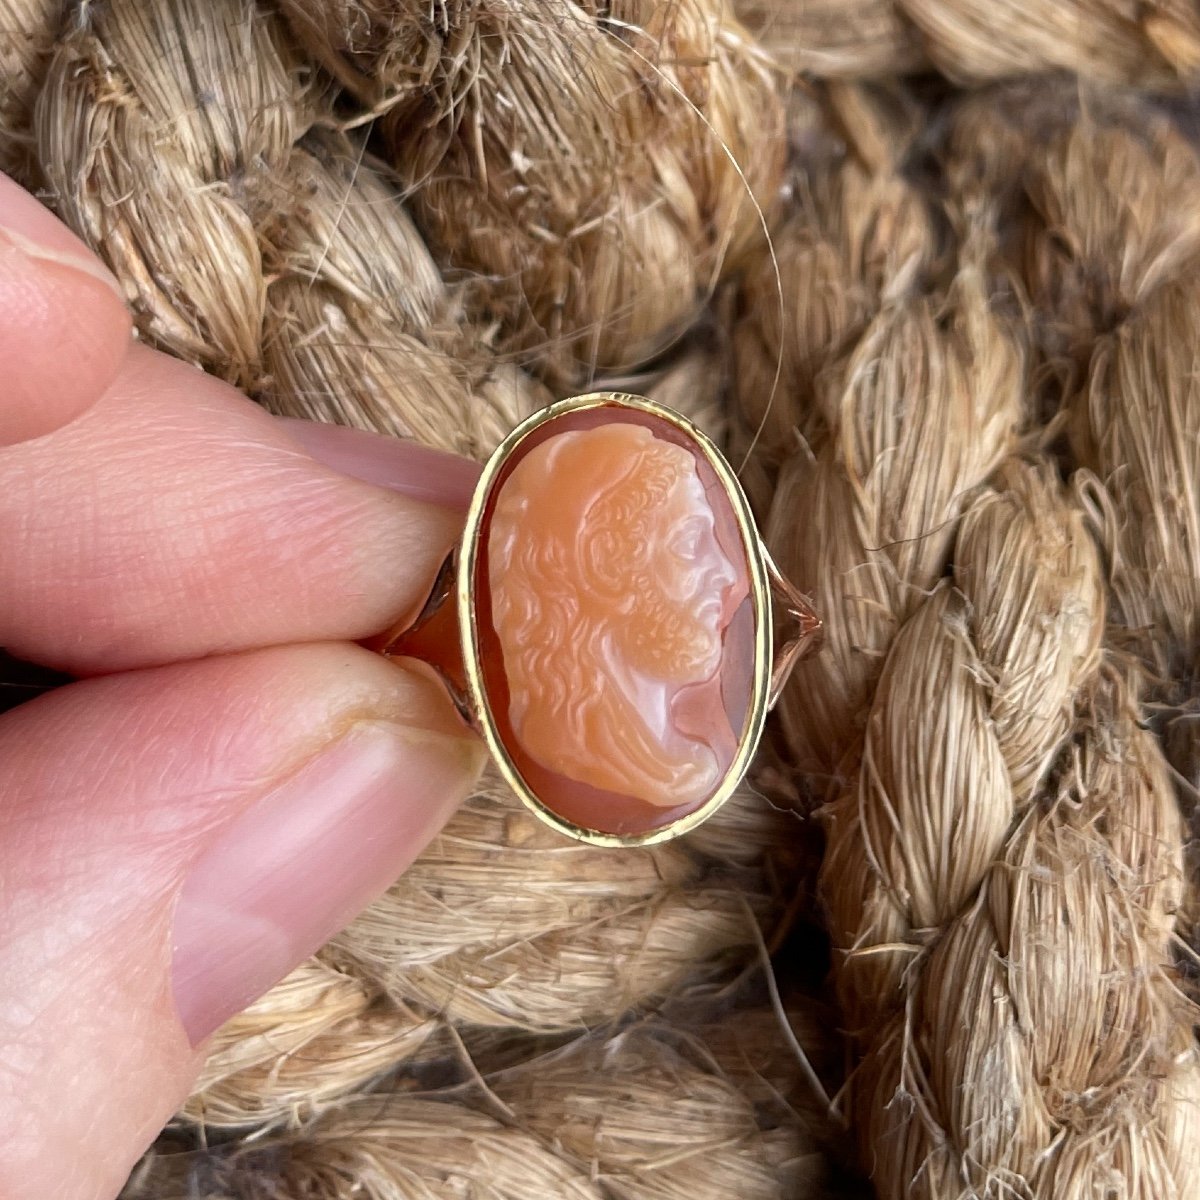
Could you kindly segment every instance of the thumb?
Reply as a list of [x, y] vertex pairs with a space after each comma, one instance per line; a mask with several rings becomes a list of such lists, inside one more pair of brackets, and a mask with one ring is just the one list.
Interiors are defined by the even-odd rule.
[[0, 943], [0, 1194], [7, 1200], [112, 1200], [137, 1158], [185, 1097], [203, 1058], [203, 1041], [214, 1029], [320, 946], [401, 873], [464, 797], [482, 767], [483, 745], [464, 728], [438, 684], [349, 644], [319, 644], [262, 650], [72, 683], [0, 718], [0, 842], [4, 856], [4, 930]]

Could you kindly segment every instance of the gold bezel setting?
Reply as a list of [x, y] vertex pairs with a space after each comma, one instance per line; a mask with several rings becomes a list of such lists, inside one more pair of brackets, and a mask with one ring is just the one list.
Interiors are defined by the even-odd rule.
[[[773, 662], [773, 589], [782, 586], [797, 597], [806, 613], [812, 614], [806, 600], [783, 580], [760, 539], [747, 498], [729, 464], [707, 435], [682, 415], [647, 398], [616, 392], [600, 392], [561, 400], [537, 412], [516, 427], [489, 458], [471, 501], [458, 554], [455, 594], [466, 683], [472, 718], [507, 782], [530, 811], [566, 836], [594, 845], [608, 847], [646, 846], [667, 841], [697, 827], [727, 801], [746, 774], [763, 733], [767, 715], [782, 682]], [[702, 806], [664, 826], [633, 834], [617, 834], [579, 826], [548, 807], [526, 783], [500, 735], [485, 686], [477, 605], [477, 574], [485, 514], [491, 495], [509, 459], [533, 433], [568, 414], [608, 407], [638, 411], [672, 426], [688, 438], [716, 475], [729, 502], [746, 555], [754, 628], [750, 702], [736, 753], [723, 782]], [[810, 637], [819, 623], [811, 615], [805, 632]]]

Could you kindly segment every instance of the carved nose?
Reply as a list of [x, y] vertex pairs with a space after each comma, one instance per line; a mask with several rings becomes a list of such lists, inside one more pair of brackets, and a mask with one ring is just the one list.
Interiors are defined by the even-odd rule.
[[722, 592], [736, 584], [739, 579], [739, 575], [732, 562], [722, 553], [718, 552], [714, 557], [715, 561], [710, 571], [708, 581], [710, 585], [714, 590]]

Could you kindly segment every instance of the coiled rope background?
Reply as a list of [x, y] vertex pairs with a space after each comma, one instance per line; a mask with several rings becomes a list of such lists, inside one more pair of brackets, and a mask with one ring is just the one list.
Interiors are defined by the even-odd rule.
[[1191, 997], [1197, 976], [1200, 597], [1200, 132], [1188, 95], [1200, 77], [1200, 11], [1191, 0], [743, 0], [449, 0], [432, 6], [397, 0], [0, 0], [0, 166], [40, 193], [117, 272], [146, 341], [232, 381], [273, 410], [394, 433], [481, 458], [520, 417], [554, 396], [610, 384], [649, 393], [692, 414], [730, 447], [780, 563], [828, 615], [828, 648], [796, 671], [756, 775], [710, 824], [665, 848], [613, 853], [560, 841], [489, 779], [408, 875], [342, 935], [219, 1034], [199, 1088], [130, 1181], [129, 1198], [747, 1200], [869, 1195], [956, 1200], [1173, 1200], [1200, 1196], [1200, 1067]]

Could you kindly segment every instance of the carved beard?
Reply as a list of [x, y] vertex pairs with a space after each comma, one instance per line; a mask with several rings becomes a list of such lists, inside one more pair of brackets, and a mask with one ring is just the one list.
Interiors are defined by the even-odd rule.
[[710, 664], [715, 668], [720, 656], [713, 653], [716, 632], [695, 619], [690, 609], [667, 598], [649, 572], [632, 577], [628, 582], [634, 604], [627, 623], [622, 630], [622, 644], [632, 661], [646, 674], [666, 680], [696, 681], [705, 677], [704, 668]]

